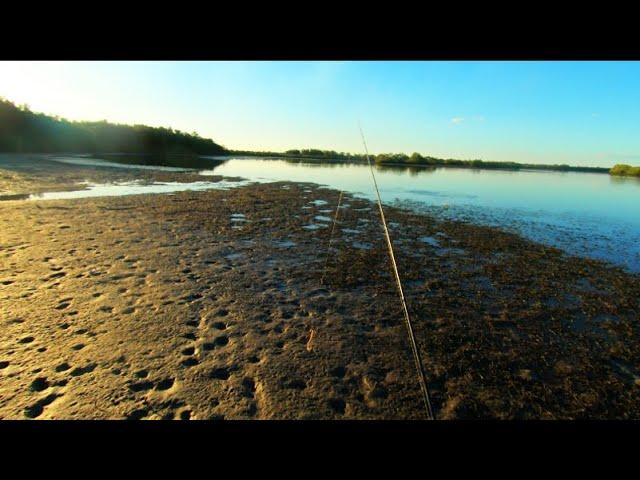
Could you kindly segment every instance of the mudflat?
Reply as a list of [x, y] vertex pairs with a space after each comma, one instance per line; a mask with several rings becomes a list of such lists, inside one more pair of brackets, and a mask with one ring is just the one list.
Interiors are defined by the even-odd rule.
[[[376, 206], [371, 201], [345, 196], [330, 250], [328, 241], [339, 192], [308, 184], [280, 182], [223, 190], [64, 200], [0, 202], [0, 418], [10, 419], [425, 419], [420, 390]], [[603, 263], [575, 257], [496, 229], [457, 222], [444, 222], [389, 206], [385, 209], [437, 419], [476, 418], [640, 418], [640, 277]], [[27, 188], [51, 186], [37, 183], [40, 173], [0, 170]], [[62, 174], [45, 182], [65, 187], [77, 179]]]

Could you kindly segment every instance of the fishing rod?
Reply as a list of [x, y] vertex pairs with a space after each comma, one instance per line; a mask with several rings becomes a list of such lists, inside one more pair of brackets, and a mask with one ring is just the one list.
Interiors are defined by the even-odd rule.
[[323, 272], [320, 282], [323, 285], [326, 274], [328, 264], [331, 253], [331, 248], [335, 229], [338, 219], [339, 212], [343, 195], [343, 190], [340, 190], [336, 211], [334, 216], [333, 223], [329, 238], [329, 242], [327, 250], [327, 253], [324, 265]]
[[419, 352], [406, 302], [400, 277], [384, 213], [380, 194], [377, 183], [362, 127], [358, 124], [360, 132], [377, 198], [378, 205], [389, 253], [391, 265], [392, 265], [404, 314], [407, 329], [421, 389], [428, 419], [433, 420], [434, 418], [428, 389], [422, 361]]
[[[399, 274], [383, 208], [381, 198], [363, 131], [359, 123], [359, 128], [367, 159], [377, 199], [380, 214], [390, 258], [403, 310], [406, 325], [421, 389], [428, 420], [434, 420], [431, 403], [422, 361], [417, 345]], [[341, 190], [339, 196], [331, 230], [329, 237], [329, 243], [320, 284], [324, 284], [328, 263], [331, 255], [331, 247], [334, 235], [335, 228], [338, 221], [339, 212], [344, 191]]]

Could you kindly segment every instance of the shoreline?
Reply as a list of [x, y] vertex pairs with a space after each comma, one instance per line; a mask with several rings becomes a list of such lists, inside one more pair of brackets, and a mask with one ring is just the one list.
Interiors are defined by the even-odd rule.
[[[474, 165], [471, 160], [453, 160], [451, 164], [443, 163], [447, 160], [439, 160], [435, 163], [419, 162], [391, 162], [387, 161], [375, 162], [376, 155], [372, 155], [372, 162], [376, 167], [415, 168], [455, 168], [479, 170], [526, 171], [545, 171], [564, 173], [587, 173], [610, 174], [611, 167], [598, 167], [567, 165], [526, 164], [515, 162], [499, 162], [485, 161], [485, 165], [479, 164]], [[297, 161], [301, 163], [322, 163], [368, 165], [367, 159], [359, 160], [351, 160], [320, 157], [300, 156], [281, 154], [259, 153], [253, 155], [246, 152], [236, 154], [232, 153], [225, 155], [221, 155], [217, 158], [231, 157], [240, 158], [262, 158], [266, 160], [274, 160]]]

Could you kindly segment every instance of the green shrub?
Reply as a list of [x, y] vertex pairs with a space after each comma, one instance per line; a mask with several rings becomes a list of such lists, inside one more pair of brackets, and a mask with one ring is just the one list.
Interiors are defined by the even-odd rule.
[[623, 164], [616, 164], [610, 171], [610, 175], [623, 176], [635, 176], [640, 177], [640, 167], [634, 167], [629, 165]]

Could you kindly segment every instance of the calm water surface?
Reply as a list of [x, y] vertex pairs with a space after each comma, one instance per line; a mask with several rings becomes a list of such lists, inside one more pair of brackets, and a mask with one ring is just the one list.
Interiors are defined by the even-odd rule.
[[[387, 168], [375, 170], [383, 202], [430, 213], [442, 218], [464, 220], [482, 224], [498, 226], [521, 234], [536, 241], [561, 248], [570, 253], [609, 261], [640, 273], [640, 180], [633, 178], [616, 178], [606, 174], [524, 171], [504, 171], [443, 168], [435, 169], [402, 169]], [[209, 172], [212, 174], [243, 177], [251, 181], [266, 182], [282, 180], [317, 183], [372, 199], [374, 195], [368, 167], [363, 165], [317, 164], [294, 163], [281, 160], [231, 159]]]

